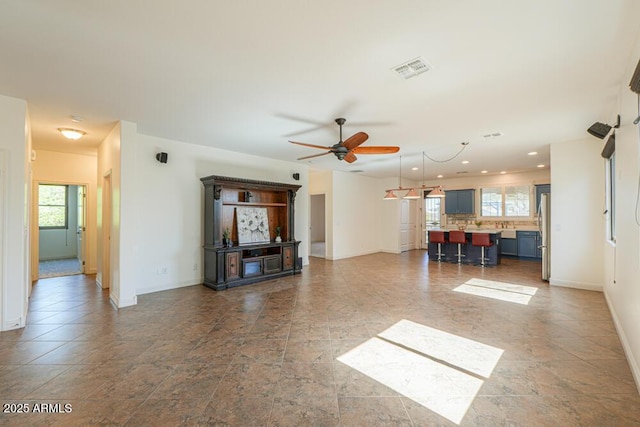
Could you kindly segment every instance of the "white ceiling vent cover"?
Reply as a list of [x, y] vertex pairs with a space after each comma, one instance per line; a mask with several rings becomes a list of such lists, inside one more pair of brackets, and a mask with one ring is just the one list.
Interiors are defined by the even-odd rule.
[[396, 66], [391, 69], [396, 72], [405, 79], [411, 78], [428, 71], [432, 69], [432, 66], [426, 62], [423, 58], [418, 57], [411, 60]]

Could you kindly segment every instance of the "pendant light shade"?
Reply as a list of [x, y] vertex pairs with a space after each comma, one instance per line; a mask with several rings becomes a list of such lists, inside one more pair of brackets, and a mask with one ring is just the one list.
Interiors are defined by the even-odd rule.
[[398, 198], [395, 194], [393, 190], [388, 190], [383, 200], [397, 200]]
[[415, 188], [411, 188], [403, 198], [406, 199], [419, 199], [420, 197], [419, 193], [418, 192]]
[[441, 187], [435, 187], [429, 194], [428, 193], [426, 197], [431, 198], [441, 198], [445, 197], [445, 193], [442, 191]]

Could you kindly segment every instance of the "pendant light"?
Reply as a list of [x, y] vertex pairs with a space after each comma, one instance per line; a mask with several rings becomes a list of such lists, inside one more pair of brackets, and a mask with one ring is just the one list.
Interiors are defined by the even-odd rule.
[[441, 198], [445, 197], [445, 194], [440, 186], [437, 187], [436, 187], [429, 193], [428, 193], [426, 197], [431, 198]]

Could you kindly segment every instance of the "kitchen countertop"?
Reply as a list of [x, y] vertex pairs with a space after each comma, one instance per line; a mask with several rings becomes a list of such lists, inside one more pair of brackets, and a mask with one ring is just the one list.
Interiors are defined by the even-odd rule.
[[[490, 228], [482, 229], [484, 228], [477, 229], [479, 228], [470, 228], [462, 230], [459, 231], [463, 231], [466, 233], [482, 233], [495, 234], [503, 232], [505, 230], [498, 228], [499, 229]], [[448, 232], [454, 230], [459, 230], [456, 228], [430, 228], [432, 229], [428, 229], [428, 231], [441, 231]]]

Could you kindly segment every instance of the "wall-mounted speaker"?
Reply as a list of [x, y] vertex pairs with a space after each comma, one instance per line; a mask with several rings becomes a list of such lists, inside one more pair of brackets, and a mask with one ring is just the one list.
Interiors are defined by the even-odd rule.
[[161, 152], [156, 154], [156, 160], [160, 162], [161, 163], [167, 163], [168, 158], [168, 154], [165, 152]]
[[634, 73], [629, 84], [631, 90], [636, 93], [640, 94], [640, 61], [639, 61]]

